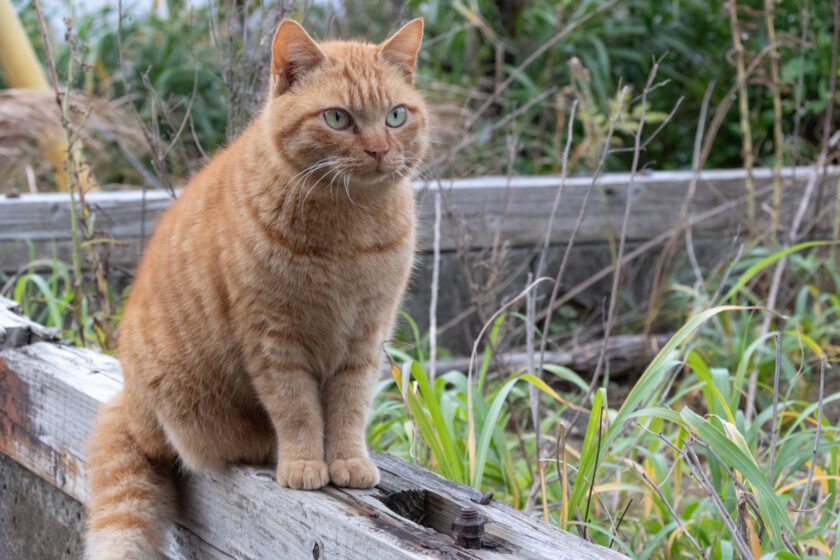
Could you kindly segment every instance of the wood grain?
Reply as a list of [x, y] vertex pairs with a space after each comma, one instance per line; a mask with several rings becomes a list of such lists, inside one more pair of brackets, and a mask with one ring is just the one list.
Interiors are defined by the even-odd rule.
[[[560, 179], [552, 176], [534, 177], [487, 177], [442, 181], [434, 184], [414, 183], [420, 201], [418, 251], [428, 252], [432, 250], [433, 199], [428, 190], [441, 189], [444, 214], [441, 226], [441, 250], [490, 247], [498, 228], [501, 240], [512, 246], [533, 246], [542, 241]], [[23, 194], [19, 198], [0, 198], [0, 269], [13, 272], [28, 263], [33, 252], [39, 259], [55, 257], [70, 263], [71, 248], [69, 199], [66, 194]], [[141, 231], [150, 236], [158, 217], [173, 202], [166, 192], [156, 191], [103, 191], [88, 194], [87, 199], [96, 215], [96, 225], [104, 237], [118, 242], [107, 244], [111, 264], [130, 268], [136, 265], [142, 246]], [[632, 213], [628, 228], [628, 240], [648, 240], [670, 228], [682, 205], [691, 177], [691, 172], [653, 172], [638, 176], [632, 188]], [[629, 174], [616, 173], [603, 175], [598, 184], [598, 195], [592, 197], [577, 238], [580, 243], [606, 241], [620, 230], [622, 213], [628, 192]], [[698, 214], [743, 196], [745, 172], [741, 170], [711, 170], [702, 172], [690, 213]], [[566, 181], [552, 234], [552, 244], [568, 241], [591, 178], [577, 176]], [[783, 173], [783, 224], [798, 204], [811, 168], [784, 168]], [[715, 236], [744, 222], [744, 206], [739, 205], [697, 225], [694, 237]], [[772, 184], [772, 170], [761, 168], [754, 171], [756, 190]], [[840, 168], [829, 168], [825, 181], [834, 182], [840, 177]], [[759, 209], [769, 199], [769, 194], [757, 200]]]
[[[223, 473], [207, 472], [180, 480], [180, 518], [167, 547], [167, 557], [173, 560], [200, 559], [362, 559], [381, 558], [407, 560], [424, 558], [467, 559], [567, 559], [626, 558], [618, 553], [591, 544], [496, 501], [484, 506], [472, 502], [480, 493], [386, 454], [373, 457], [382, 472], [382, 483], [372, 490], [348, 490], [329, 486], [317, 493], [278, 488], [269, 469], [245, 466], [233, 468]], [[0, 348], [0, 451], [82, 503], [86, 500], [84, 446], [99, 405], [121, 389], [121, 378], [118, 360], [86, 349], [73, 348], [50, 342], [42, 341]], [[495, 549], [467, 550], [454, 545], [449, 526], [463, 506], [476, 507], [487, 521], [486, 534]], [[413, 492], [423, 497], [418, 515], [399, 514], [385, 505], [403, 492]], [[0, 329], [22, 322], [6, 306], [0, 306]]]

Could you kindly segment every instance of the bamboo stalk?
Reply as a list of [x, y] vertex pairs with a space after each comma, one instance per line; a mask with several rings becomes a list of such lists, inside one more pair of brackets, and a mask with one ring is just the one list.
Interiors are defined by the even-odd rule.
[[17, 88], [48, 90], [49, 85], [31, 44], [12, 5], [10, 0], [0, 0], [0, 64], [4, 71], [4, 76], [11, 86]]
[[777, 48], [774, 20], [774, 10], [775, 0], [764, 0], [766, 22], [770, 48], [771, 87], [773, 99], [774, 125], [774, 139], [775, 157], [773, 181], [773, 202], [772, 233], [774, 237], [778, 233], [781, 208], [782, 187], [781, 182], [781, 172], [783, 156], [782, 111], [781, 107], [779, 69], [778, 63], [779, 55]]
[[[12, 5], [10, 0], [0, 0], [0, 63], [7, 81], [12, 88], [21, 88], [43, 90], [50, 90], [49, 84], [28, 37]], [[67, 176], [65, 171], [66, 145], [59, 139], [42, 137], [40, 141], [44, 156], [55, 169], [55, 180], [60, 191], [67, 192]]]
[[751, 232], [755, 232], [755, 190], [752, 172], [754, 164], [753, 159], [753, 147], [749, 115], [749, 103], [746, 85], [746, 76], [744, 58], [744, 48], [740, 37], [741, 33], [737, 16], [737, 0], [731, 0], [729, 4], [730, 12], [730, 24], [733, 44], [736, 55], [737, 79], [737, 87], [739, 94], [740, 127], [743, 135], [742, 146], [744, 165], [747, 172], [745, 183], [747, 194], [747, 203], [748, 225]]
[[[829, 137], [833, 114], [838, 68], [838, 39], [840, 36], [840, 1], [834, 0], [833, 5], [833, 19], [834, 19], [832, 43], [831, 76], [829, 90], [829, 101], [830, 105], [827, 109], [827, 115], [825, 120], [823, 133], [825, 145], [829, 145]], [[836, 188], [835, 205], [835, 213], [832, 231], [832, 239], [836, 242], [840, 240], [840, 182], [839, 180]], [[831, 258], [834, 262], [836, 254], [836, 245], [832, 245], [831, 252]]]

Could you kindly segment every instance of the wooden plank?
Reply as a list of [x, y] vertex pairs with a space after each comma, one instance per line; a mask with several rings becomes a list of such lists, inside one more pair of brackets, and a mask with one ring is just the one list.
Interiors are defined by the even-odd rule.
[[[441, 184], [450, 218], [441, 225], [442, 250], [457, 248], [456, 239], [467, 234], [473, 248], [491, 246], [497, 228], [501, 230], [501, 239], [513, 246], [532, 246], [544, 239], [547, 223], [560, 180], [557, 176], [513, 177], [491, 177], [451, 181]], [[633, 183], [631, 217], [628, 224], [628, 240], [648, 240], [670, 229], [683, 204], [692, 174], [686, 171], [641, 173]], [[620, 231], [630, 177], [625, 173], [604, 174], [599, 182], [600, 190], [592, 195], [576, 238], [580, 243], [605, 241]], [[745, 170], [704, 170], [697, 186], [691, 213], [698, 214], [744, 195]], [[550, 238], [553, 243], [563, 243], [569, 239], [591, 181], [587, 176], [567, 179]], [[793, 215], [812, 168], [784, 168], [783, 173], [783, 223]], [[727, 229], [744, 222], [746, 214], [743, 206], [715, 216], [694, 229], [695, 236], [718, 236]], [[429, 196], [420, 207], [419, 248], [424, 251], [430, 250], [434, 209]], [[772, 184], [772, 169], [754, 169], [755, 188], [758, 192]], [[827, 178], [835, 183], [840, 176], [840, 168], [830, 168]], [[772, 198], [769, 192], [757, 200], [758, 207]]]
[[[604, 340], [598, 340], [581, 344], [574, 343], [553, 351], [545, 351], [543, 363], [564, 366], [584, 375], [592, 372], [596, 369], [601, 353], [605, 351], [605, 363], [609, 364], [610, 379], [615, 379], [627, 374], [642, 372], [672, 336], [671, 334], [653, 334], [648, 336], [632, 334], [610, 336], [604, 349]], [[502, 376], [518, 371], [525, 371], [529, 362], [529, 356], [526, 352], [498, 353], [492, 363], [493, 372]], [[469, 367], [470, 357], [464, 357], [445, 360], [437, 360], [436, 367], [437, 372], [453, 370], [465, 371]]]
[[45, 327], [18, 314], [19, 308], [17, 302], [0, 295], [0, 312], [2, 316], [0, 323], [0, 349], [21, 346], [39, 341], [57, 341], [57, 329]]
[[[499, 228], [502, 240], [513, 246], [532, 246], [542, 240], [560, 179], [553, 176], [534, 177], [488, 177], [443, 181], [434, 184], [414, 183], [418, 194], [420, 227], [418, 245], [420, 252], [432, 249], [433, 197], [427, 195], [428, 191], [439, 188], [443, 194], [445, 209], [441, 232], [441, 248], [445, 251], [467, 246], [477, 248], [490, 246]], [[29, 262], [31, 251], [39, 258], [56, 257], [70, 263], [71, 248], [69, 199], [66, 194], [24, 194], [16, 198], [0, 198], [0, 269], [13, 272]], [[148, 237], [161, 213], [171, 204], [171, 197], [163, 191], [148, 191], [145, 195], [145, 211], [142, 191], [104, 191], [87, 194], [87, 199], [96, 214], [96, 227], [120, 243], [110, 246], [110, 263], [133, 268], [141, 251], [141, 229]], [[691, 176], [690, 171], [640, 173], [633, 186], [633, 210], [628, 229], [629, 240], [647, 240], [670, 228], [682, 205]], [[619, 230], [629, 182], [628, 174], [617, 173], [603, 175], [599, 181], [601, 192], [592, 198], [577, 238], [579, 242], [600, 242]], [[744, 195], [745, 170], [710, 170], [702, 173], [691, 212], [700, 213]], [[552, 234], [552, 243], [568, 241], [591, 179], [585, 176], [567, 179]], [[784, 168], [783, 175], [785, 219], [796, 209], [811, 168]], [[744, 221], [744, 208], [740, 206], [718, 215], [695, 228], [695, 236], [715, 235]], [[756, 169], [753, 174], [758, 192], [772, 183], [772, 169]], [[840, 167], [828, 169], [827, 180], [835, 183], [840, 176]], [[771, 196], [767, 194], [758, 200], [759, 206]]]
[[[382, 472], [382, 484], [371, 490], [341, 489], [329, 486], [315, 493], [278, 488], [271, 469], [244, 466], [232, 468], [225, 473], [207, 472], [186, 477], [180, 482], [181, 508], [178, 526], [168, 544], [167, 557], [173, 559], [215, 559], [306, 558], [353, 559], [384, 558], [402, 560], [425, 558], [470, 559], [626, 558], [620, 554], [586, 542], [495, 501], [484, 507], [473, 502], [479, 493], [385, 454], [373, 457]], [[122, 388], [118, 360], [92, 351], [43, 341], [0, 350], [0, 451], [83, 503], [86, 499], [84, 448], [98, 406]], [[449, 527], [462, 506], [475, 506], [487, 521], [486, 532], [495, 549], [468, 550], [455, 546]], [[419, 515], [399, 508], [399, 513], [387, 507], [402, 491], [421, 496]], [[10, 324], [9, 311], [0, 305], [0, 326]]]

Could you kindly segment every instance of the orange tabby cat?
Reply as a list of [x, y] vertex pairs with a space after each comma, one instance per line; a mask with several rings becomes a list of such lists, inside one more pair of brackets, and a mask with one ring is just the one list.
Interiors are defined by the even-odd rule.
[[414, 194], [408, 178], [427, 150], [427, 118], [422, 97], [412, 85], [423, 25], [417, 18], [380, 45], [334, 41], [316, 44], [295, 21], [282, 20], [273, 40], [270, 93], [263, 110], [237, 141], [215, 157], [192, 181], [160, 221], [146, 251], [122, 321], [119, 350], [125, 381], [124, 391], [102, 408], [90, 445], [87, 551], [91, 560], [155, 558], [174, 513], [175, 493], [171, 471], [177, 460], [189, 469], [220, 468], [232, 463], [277, 461], [277, 483], [291, 488], [316, 489], [332, 481], [337, 486], [370, 487], [378, 483], [378, 468], [369, 460], [365, 444], [366, 415], [382, 355], [382, 343], [388, 336], [412, 266], [415, 243]]

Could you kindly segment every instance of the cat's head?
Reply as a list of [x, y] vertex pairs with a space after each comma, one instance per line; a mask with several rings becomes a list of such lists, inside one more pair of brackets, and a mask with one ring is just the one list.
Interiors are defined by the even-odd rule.
[[330, 41], [316, 44], [301, 26], [292, 20], [284, 19], [276, 30], [272, 51], [272, 76], [267, 111], [270, 135], [282, 158], [299, 173], [297, 185], [308, 189], [318, 181], [366, 191], [370, 194], [410, 175], [420, 164], [428, 145], [428, 118], [422, 97], [413, 85], [418, 51], [422, 39], [423, 19], [412, 20], [384, 42], [377, 45], [353, 41]]

